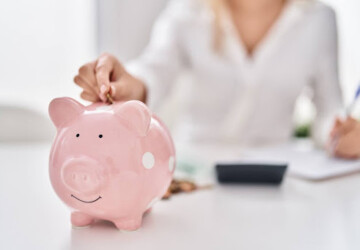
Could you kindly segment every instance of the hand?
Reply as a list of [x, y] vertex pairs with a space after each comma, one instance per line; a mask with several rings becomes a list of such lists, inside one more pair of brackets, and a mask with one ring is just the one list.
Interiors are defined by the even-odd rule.
[[333, 146], [332, 148], [332, 152], [335, 156], [344, 158], [353, 159], [360, 157], [360, 123], [352, 117], [348, 117], [345, 121], [338, 118], [336, 120], [333, 128], [330, 134], [330, 142]]
[[80, 96], [84, 99], [93, 102], [101, 101], [106, 102], [107, 100], [106, 95], [109, 93], [114, 101], [137, 100], [144, 102], [146, 101], [146, 88], [143, 82], [130, 75], [123, 66], [114, 56], [107, 54], [103, 54], [95, 61], [86, 64], [80, 67], [78, 74], [74, 77], [74, 82], [83, 89], [83, 90]]

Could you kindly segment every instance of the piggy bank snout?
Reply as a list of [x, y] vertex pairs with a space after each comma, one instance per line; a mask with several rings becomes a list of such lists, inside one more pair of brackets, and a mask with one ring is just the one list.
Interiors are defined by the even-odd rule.
[[76, 158], [68, 161], [63, 165], [62, 170], [62, 179], [63, 183], [67, 188], [73, 192], [80, 194], [90, 194], [88, 195], [95, 194], [99, 190], [101, 186], [104, 181], [104, 174], [100, 171], [101, 167], [99, 163], [94, 160], [90, 158], [84, 157]]

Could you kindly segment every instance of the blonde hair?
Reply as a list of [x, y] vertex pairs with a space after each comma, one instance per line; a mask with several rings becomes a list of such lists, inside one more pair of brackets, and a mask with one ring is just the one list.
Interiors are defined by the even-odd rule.
[[223, 34], [222, 24], [223, 16], [224, 16], [227, 5], [226, 4], [226, 0], [204, 0], [205, 4], [210, 8], [213, 13], [214, 17], [213, 30], [213, 47], [215, 51], [220, 52], [221, 52], [223, 45], [223, 38], [224, 32]]

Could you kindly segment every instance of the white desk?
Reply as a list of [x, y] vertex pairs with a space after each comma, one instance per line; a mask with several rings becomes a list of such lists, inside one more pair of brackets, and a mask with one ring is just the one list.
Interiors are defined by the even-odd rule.
[[152, 212], [144, 218], [143, 228], [135, 232], [125, 233], [119, 231], [110, 223], [102, 222], [88, 228], [72, 229], [69, 218], [69, 212], [52, 190], [48, 176], [48, 159], [49, 145], [4, 145], [0, 145], [1, 172], [0, 177], [0, 249], [52, 249], [167, 249], [266, 249], [335, 250], [360, 249], [360, 175], [356, 174], [351, 176], [315, 183], [287, 177], [281, 187], [240, 185], [234, 186], [217, 186], [213, 189], [194, 193], [174, 196], [171, 200], [157, 203]]

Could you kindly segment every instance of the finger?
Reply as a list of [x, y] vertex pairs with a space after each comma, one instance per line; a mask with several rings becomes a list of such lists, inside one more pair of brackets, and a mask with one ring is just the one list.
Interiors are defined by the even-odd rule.
[[343, 138], [339, 138], [338, 142], [335, 146], [334, 150], [334, 154], [336, 157], [347, 158], [348, 158], [348, 154], [346, 149], [344, 149], [344, 143]]
[[343, 121], [342, 123], [335, 128], [333, 129], [332, 133], [334, 137], [337, 137], [345, 135], [349, 132], [350, 126], [348, 125], [350, 125], [347, 121]]
[[132, 99], [131, 98], [130, 95], [132, 84], [123, 79], [120, 80], [115, 82], [111, 82], [110, 89], [110, 93], [111, 97], [115, 100], [123, 100], [123, 101]]
[[110, 94], [114, 99], [116, 95], [116, 89], [114, 85], [112, 84], [111, 83], [110, 90]]
[[96, 90], [97, 93], [99, 93], [99, 90], [96, 79], [95, 74], [96, 61], [85, 64], [81, 67], [80, 67], [78, 75], [82, 77], [84, 81], [88, 83], [92, 88]]
[[348, 118], [342, 125], [340, 129], [341, 130], [340, 133], [342, 134], [346, 134], [353, 130], [355, 127], [357, 123], [357, 121], [356, 120], [352, 118]]
[[88, 63], [84, 65], [79, 68], [79, 74], [84, 75], [94, 75], [95, 73], [95, 69], [97, 61], [93, 61], [93, 62]]
[[353, 135], [348, 134], [339, 138], [338, 142], [335, 148], [335, 154], [341, 157], [346, 158], [355, 158], [357, 157], [359, 153], [357, 140], [355, 139]]
[[335, 129], [339, 128], [342, 124], [343, 122], [338, 116], [335, 121], [334, 126]]
[[102, 101], [106, 101], [106, 98], [104, 97], [109, 91], [109, 79], [105, 80], [107, 77], [105, 73], [101, 72], [97, 75], [98, 80], [97, 80], [99, 91], [99, 96]]
[[80, 95], [83, 99], [88, 101], [95, 102], [99, 101], [99, 97], [98, 96], [88, 92], [84, 91], [80, 94]]
[[330, 132], [330, 136], [331, 138], [335, 137], [338, 133], [338, 131], [341, 126], [343, 122], [342, 121], [339, 117], [336, 117], [335, 122], [334, 120], [334, 124]]
[[348, 116], [346, 120], [347, 121], [354, 122], [358, 121], [356, 119], [351, 116]]
[[326, 151], [330, 153], [331, 154], [335, 154], [338, 141], [338, 138], [336, 137], [334, 138], [329, 138], [329, 139], [326, 145]]
[[344, 121], [339, 117], [337, 116], [335, 120], [335, 125], [339, 125]]
[[79, 71], [79, 75], [86, 79], [90, 81], [96, 82], [95, 73], [96, 61], [94, 61], [86, 64], [80, 67], [78, 73]]
[[347, 159], [355, 159], [359, 157], [359, 155], [355, 155], [344, 152], [338, 151], [340, 152], [335, 152], [335, 157]]
[[110, 85], [110, 77], [113, 70], [113, 65], [114, 63], [112, 57], [107, 55], [102, 55], [98, 60], [95, 69], [95, 74], [97, 83], [100, 89], [102, 85], [109, 87]]
[[78, 75], [74, 77], [74, 81], [76, 85], [77, 84], [80, 87], [84, 89], [85, 91], [90, 92], [93, 94], [97, 95], [98, 93], [97, 89], [96, 88], [96, 87], [91, 84], [87, 83], [89, 82], [87, 81], [80, 76]]

